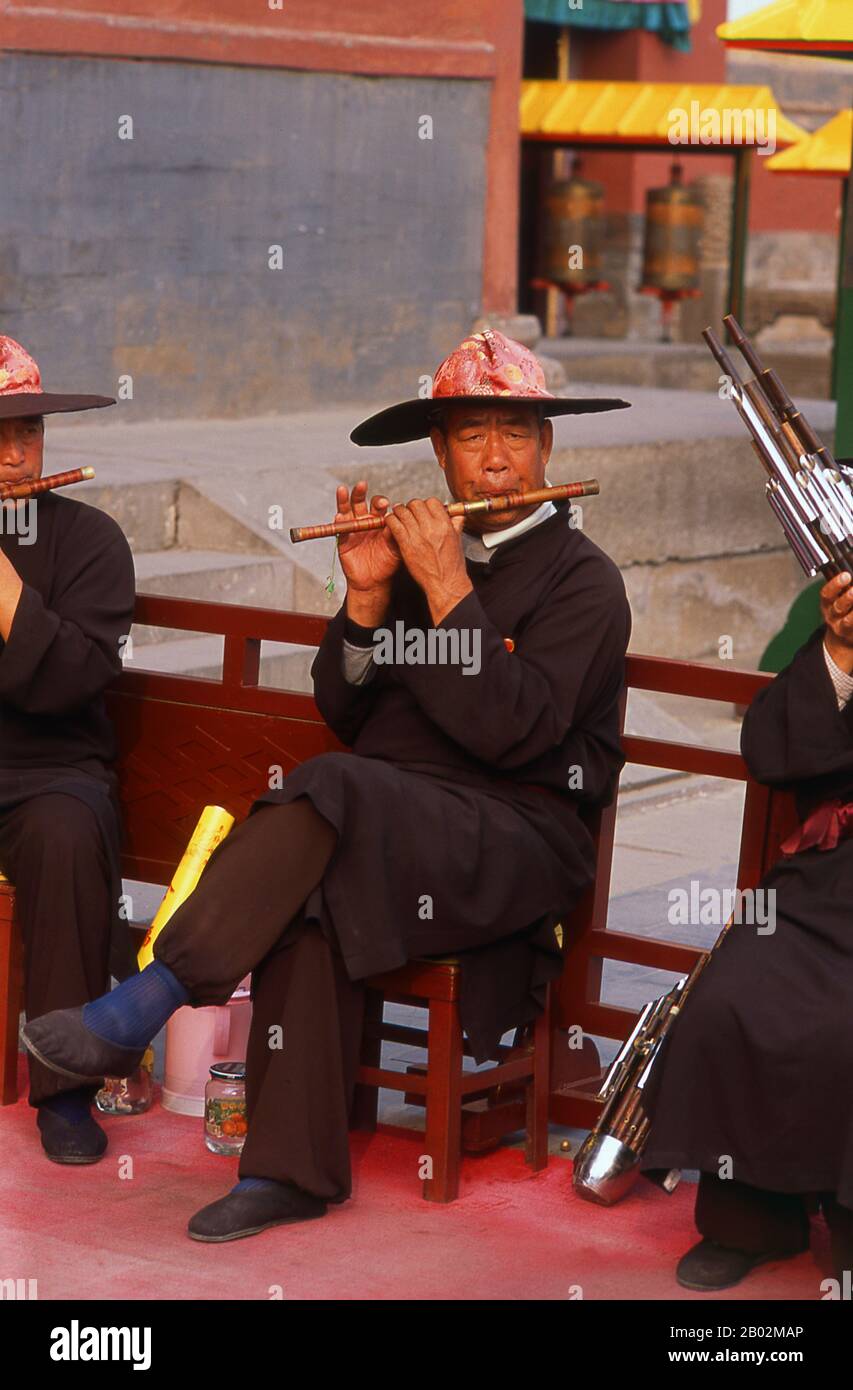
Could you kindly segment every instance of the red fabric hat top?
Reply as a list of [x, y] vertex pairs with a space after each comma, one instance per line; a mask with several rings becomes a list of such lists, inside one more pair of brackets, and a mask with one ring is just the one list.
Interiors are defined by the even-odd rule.
[[7, 336], [0, 335], [0, 395], [26, 394], [37, 394], [42, 392], [40, 371], [36, 362], [17, 341]]
[[491, 328], [468, 336], [442, 363], [435, 374], [433, 385], [433, 398], [476, 396], [505, 396], [555, 399], [546, 389], [544, 373], [534, 354], [521, 344]]
[[380, 411], [360, 423], [351, 433], [350, 439], [360, 446], [394, 444], [429, 438], [439, 412], [437, 402], [491, 397], [495, 400], [541, 402], [540, 411], [544, 417], [593, 413], [625, 408], [630, 403], [617, 398], [591, 397], [556, 397], [546, 389], [543, 368], [532, 352], [495, 329], [485, 329], [468, 336], [438, 367], [433, 380], [432, 396], [404, 401]]

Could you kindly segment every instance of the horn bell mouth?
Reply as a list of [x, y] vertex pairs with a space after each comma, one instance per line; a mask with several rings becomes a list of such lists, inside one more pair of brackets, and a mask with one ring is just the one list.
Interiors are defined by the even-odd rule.
[[574, 1161], [572, 1185], [575, 1192], [584, 1199], [602, 1206], [611, 1206], [618, 1202], [633, 1186], [639, 1174], [639, 1156], [622, 1141], [610, 1135], [597, 1135], [592, 1131], [583, 1142]]

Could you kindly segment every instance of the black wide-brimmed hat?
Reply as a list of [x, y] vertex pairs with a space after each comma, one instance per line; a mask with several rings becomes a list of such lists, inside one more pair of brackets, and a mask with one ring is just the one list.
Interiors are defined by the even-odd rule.
[[102, 396], [44, 392], [42, 388], [40, 371], [36, 362], [16, 340], [0, 334], [0, 418], [31, 417], [47, 414], [80, 411], [100, 408], [115, 404], [115, 398]]
[[434, 376], [432, 397], [405, 401], [374, 414], [355, 428], [349, 438], [358, 445], [384, 445], [408, 442], [427, 437], [436, 423], [438, 408], [443, 404], [469, 404], [480, 407], [485, 403], [538, 405], [544, 416], [596, 413], [627, 408], [631, 403], [619, 398], [580, 397], [556, 397], [546, 390], [543, 368], [530, 350], [493, 328], [469, 335], [442, 363]]

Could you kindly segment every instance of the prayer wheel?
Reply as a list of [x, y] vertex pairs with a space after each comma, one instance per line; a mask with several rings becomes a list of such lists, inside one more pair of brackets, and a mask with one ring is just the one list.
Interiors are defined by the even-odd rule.
[[700, 282], [700, 252], [703, 223], [703, 208], [698, 194], [682, 182], [681, 165], [674, 164], [670, 182], [666, 187], [649, 190], [647, 194], [642, 279], [641, 289], [648, 292], [680, 293], [698, 290]]
[[551, 182], [544, 201], [539, 273], [542, 279], [565, 289], [578, 291], [602, 281], [602, 259], [605, 227], [603, 189], [601, 184], [579, 177], [577, 160], [571, 178]]

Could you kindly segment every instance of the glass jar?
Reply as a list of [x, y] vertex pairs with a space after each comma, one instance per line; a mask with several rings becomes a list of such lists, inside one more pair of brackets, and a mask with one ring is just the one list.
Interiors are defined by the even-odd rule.
[[210, 1066], [210, 1076], [205, 1089], [205, 1144], [211, 1152], [229, 1155], [239, 1155], [243, 1147], [247, 1131], [247, 1120], [245, 1090], [245, 1062], [224, 1062]]
[[97, 1092], [95, 1099], [97, 1109], [106, 1114], [140, 1114], [146, 1112], [151, 1106], [153, 1098], [153, 1074], [154, 1054], [150, 1046], [146, 1051], [140, 1065], [131, 1076], [124, 1078], [106, 1078], [104, 1086]]

